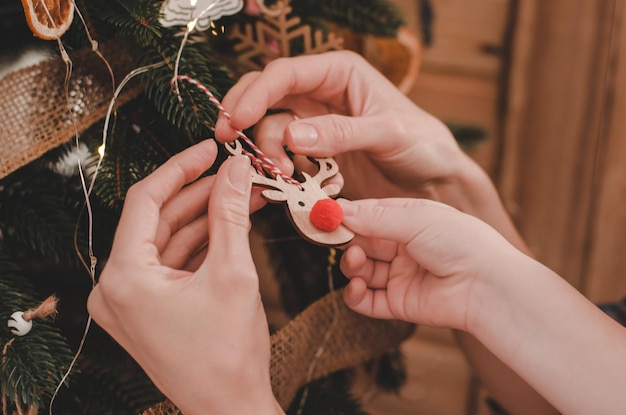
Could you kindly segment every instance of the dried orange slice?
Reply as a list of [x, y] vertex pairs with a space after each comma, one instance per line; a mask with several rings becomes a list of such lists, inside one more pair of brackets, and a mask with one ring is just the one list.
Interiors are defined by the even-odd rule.
[[59, 39], [68, 29], [72, 23], [74, 12], [74, 4], [73, 0], [22, 0], [22, 4], [24, 9], [28, 25], [35, 36], [45, 40]]

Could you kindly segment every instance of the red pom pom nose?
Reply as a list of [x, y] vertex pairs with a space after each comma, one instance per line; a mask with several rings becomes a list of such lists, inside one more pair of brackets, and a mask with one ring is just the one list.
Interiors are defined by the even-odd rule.
[[343, 212], [339, 204], [333, 199], [328, 198], [319, 200], [314, 204], [309, 217], [312, 224], [319, 229], [327, 232], [331, 232], [338, 228], [343, 219]]

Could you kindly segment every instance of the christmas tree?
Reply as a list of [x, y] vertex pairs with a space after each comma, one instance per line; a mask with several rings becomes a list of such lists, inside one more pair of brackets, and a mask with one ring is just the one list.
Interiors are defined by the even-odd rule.
[[[150, 0], [82, 0], [57, 2], [68, 7], [51, 17], [55, 29], [63, 17], [69, 28], [57, 39], [35, 42], [27, 29], [28, 7], [49, 2], [12, 0], [0, 7], [3, 28], [1, 65], [9, 68], [0, 74], [0, 88], [8, 98], [3, 110], [0, 134], [5, 152], [0, 183], [0, 386], [3, 413], [102, 414], [175, 413], [137, 365], [108, 335], [90, 323], [84, 304], [106, 257], [127, 189], [174, 154], [210, 136], [219, 110], [200, 89], [189, 83], [173, 82], [177, 74], [189, 75], [220, 99], [243, 72], [260, 68], [276, 57], [321, 52], [343, 47], [344, 35], [356, 40], [361, 35], [393, 39], [404, 25], [400, 12], [388, 1], [304, 0], [270, 2], [254, 1], [198, 1]], [[285, 313], [294, 320], [332, 290], [346, 284], [336, 265], [336, 252], [300, 239], [280, 206], [269, 205], [253, 217], [253, 223], [270, 243], [268, 249], [276, 274]], [[338, 371], [303, 380], [306, 385], [288, 400], [290, 413], [360, 414], [365, 412], [351, 395], [352, 371], [344, 365]], [[402, 358], [397, 349], [388, 347], [359, 362], [383, 389], [396, 390], [403, 381]], [[10, 68], [11, 60], [34, 47], [47, 57], [35, 66], [23, 69]], [[30, 29], [45, 31], [46, 20], [31, 21]], [[411, 331], [404, 326], [398, 327], [396, 344]], [[217, 163], [207, 174], [212, 174], [227, 155], [223, 151]]]

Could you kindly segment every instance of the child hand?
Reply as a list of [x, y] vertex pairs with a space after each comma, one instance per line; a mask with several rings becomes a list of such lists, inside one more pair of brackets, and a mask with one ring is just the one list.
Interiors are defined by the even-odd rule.
[[340, 203], [344, 211], [344, 223], [357, 234], [342, 257], [341, 270], [351, 280], [345, 291], [344, 297], [347, 305], [359, 313], [376, 318], [399, 319], [425, 325], [468, 330], [468, 324], [475, 314], [481, 286], [506, 270], [521, 254], [493, 229], [479, 220], [438, 202], [421, 199], [396, 199], [366, 200], [351, 202], [341, 199]]

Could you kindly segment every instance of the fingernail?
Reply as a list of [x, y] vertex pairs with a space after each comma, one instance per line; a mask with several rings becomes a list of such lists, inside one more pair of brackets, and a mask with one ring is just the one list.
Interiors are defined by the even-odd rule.
[[294, 144], [298, 146], [305, 147], [311, 147], [315, 145], [318, 141], [318, 134], [316, 129], [312, 125], [305, 123], [299, 122], [301, 123], [293, 123], [288, 127]]
[[337, 202], [340, 206], [343, 212], [344, 218], [349, 216], [353, 216], [355, 213], [356, 209], [355, 207], [349, 200], [340, 198], [335, 200], [337, 201]]
[[238, 190], [243, 192], [247, 191], [251, 181], [250, 168], [250, 162], [247, 156], [235, 156], [230, 167], [229, 178], [233, 186]]

